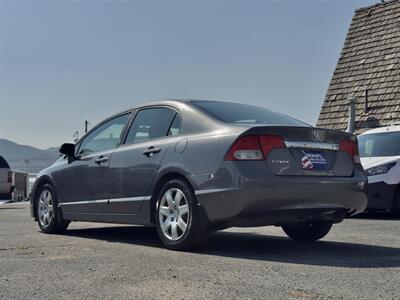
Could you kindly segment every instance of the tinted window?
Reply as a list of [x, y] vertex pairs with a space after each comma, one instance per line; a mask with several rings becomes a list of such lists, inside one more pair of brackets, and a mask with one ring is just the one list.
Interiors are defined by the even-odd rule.
[[387, 132], [385, 133], [381, 133], [360, 135], [358, 138], [360, 156], [363, 157], [393, 156], [400, 156], [400, 132]]
[[148, 109], [140, 110], [135, 117], [127, 136], [126, 143], [128, 144], [135, 143], [165, 136], [166, 136], [172, 122], [176, 114], [173, 110], [165, 108], [152, 108]]
[[176, 114], [174, 119], [172, 123], [168, 132], [168, 136], [175, 136], [179, 134], [181, 127], [181, 119], [180, 115]]
[[249, 123], [254, 124], [258, 123], [265, 124], [279, 124], [286, 125], [309, 126], [309, 125], [283, 114], [277, 113], [265, 108], [250, 105], [235, 103], [208, 101], [193, 101], [192, 103], [207, 113], [212, 115], [222, 121], [229, 123]]
[[1, 156], [0, 157], [0, 168], [10, 168], [6, 160]]
[[129, 119], [130, 114], [125, 114], [108, 121], [100, 126], [89, 134], [82, 142], [79, 151], [78, 155], [83, 155], [106, 150], [114, 148], [118, 145], [120, 141], [121, 135], [125, 126]]

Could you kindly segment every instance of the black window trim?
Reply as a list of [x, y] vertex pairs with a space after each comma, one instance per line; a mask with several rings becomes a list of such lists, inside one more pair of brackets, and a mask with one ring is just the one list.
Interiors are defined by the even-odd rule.
[[[176, 117], [176, 114], [180, 116], [183, 123], [182, 113], [181, 115], [180, 111], [175, 107], [170, 105], [148, 105], [150, 106], [145, 106], [137, 108], [135, 110], [132, 115], [131, 119], [126, 130], [125, 130], [123, 138], [121, 143], [118, 147], [144, 143], [151, 141], [174, 137], [180, 136], [180, 132], [179, 131], [178, 135], [172, 136], [167, 135], [169, 130], [171, 127], [173, 122]], [[126, 141], [128, 134], [135, 119], [137, 115], [140, 111], [151, 109], [155, 109], [158, 108], [166, 108], [175, 111], [175, 114], [171, 121], [171, 122], [164, 136], [159, 137], [145, 140], [134, 143], [131, 143], [127, 144]]]

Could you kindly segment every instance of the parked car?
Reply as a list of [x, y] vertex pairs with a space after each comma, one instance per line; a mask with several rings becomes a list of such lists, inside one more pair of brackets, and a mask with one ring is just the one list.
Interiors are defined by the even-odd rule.
[[322, 238], [328, 233], [332, 225], [363, 211], [367, 205], [366, 187], [367, 179], [359, 160], [356, 136], [344, 132], [315, 128], [283, 114], [277, 113], [265, 108], [242, 104], [215, 101], [175, 100], [148, 104], [116, 114], [97, 125], [76, 144], [63, 144], [59, 150], [64, 155], [50, 167], [40, 172], [32, 191], [31, 204], [32, 216], [37, 220], [41, 230], [46, 233], [63, 232], [71, 221], [87, 221], [155, 225], [161, 240], [166, 247], [172, 249], [188, 249], [205, 243], [209, 231], [236, 226], [261, 226], [270, 225], [281, 226], [288, 236], [295, 240], [314, 241]]
[[14, 188], [12, 184], [12, 173], [9, 165], [5, 159], [1, 156], [0, 157], [0, 199], [11, 199], [13, 190]]
[[400, 125], [393, 125], [369, 130], [359, 136], [359, 146], [362, 165], [366, 171], [368, 178], [368, 204], [367, 209], [371, 211], [382, 210], [390, 211], [395, 214], [400, 214]]

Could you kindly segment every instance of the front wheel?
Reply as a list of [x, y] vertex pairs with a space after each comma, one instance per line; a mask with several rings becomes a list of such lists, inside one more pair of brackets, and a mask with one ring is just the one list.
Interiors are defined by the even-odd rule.
[[69, 222], [63, 219], [60, 213], [56, 196], [56, 194], [53, 188], [50, 184], [44, 184], [40, 189], [37, 196], [36, 201], [36, 210], [38, 222], [40, 228], [42, 232], [49, 233], [59, 233], [63, 232], [68, 228]]
[[298, 241], [315, 241], [320, 239], [326, 236], [329, 232], [332, 226], [332, 222], [326, 221], [313, 221], [309, 222], [303, 223], [288, 224], [282, 226], [283, 231], [292, 239]]
[[202, 224], [195, 197], [192, 188], [184, 181], [180, 179], [174, 179], [167, 182], [161, 189], [158, 195], [156, 205], [156, 223], [159, 236], [164, 245], [169, 249], [176, 250], [185, 250], [195, 248], [203, 245], [207, 239], [207, 230]]

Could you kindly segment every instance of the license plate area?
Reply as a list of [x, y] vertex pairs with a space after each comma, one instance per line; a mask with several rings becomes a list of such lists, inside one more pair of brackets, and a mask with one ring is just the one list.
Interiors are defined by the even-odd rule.
[[301, 151], [300, 149], [301, 158], [300, 160], [302, 169], [306, 170], [315, 171], [326, 171], [327, 169], [327, 160], [323, 151], [313, 150], [308, 150], [302, 149]]

